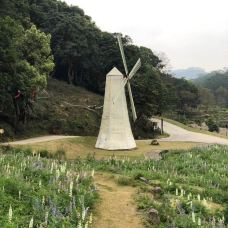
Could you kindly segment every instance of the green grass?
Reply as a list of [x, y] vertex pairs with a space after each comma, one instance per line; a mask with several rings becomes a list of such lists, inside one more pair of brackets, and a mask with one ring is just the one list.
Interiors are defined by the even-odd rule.
[[[0, 128], [5, 128], [4, 140], [12, 141], [13, 137], [19, 139], [44, 135], [54, 134], [73, 135], [97, 135], [99, 130], [102, 109], [98, 110], [97, 113], [83, 109], [85, 108], [67, 105], [66, 102], [75, 105], [79, 105], [87, 107], [89, 105], [94, 105], [101, 106], [103, 103], [103, 97], [94, 93], [90, 92], [83, 88], [74, 86], [58, 80], [50, 79], [48, 82], [47, 90], [48, 94], [40, 94], [39, 97], [47, 97], [43, 99], [38, 99], [34, 106], [34, 111], [26, 124], [19, 124], [16, 135], [13, 126], [14, 122], [12, 117], [6, 119], [0, 118]], [[0, 140], [3, 140], [2, 136]]]
[[[23, 150], [4, 147], [0, 149], [0, 170], [1, 174], [0, 181], [0, 227], [28, 227], [32, 217], [34, 222], [34, 227], [40, 227], [43, 223], [42, 227], [80, 227], [80, 223], [83, 227], [88, 223], [94, 206], [98, 199], [98, 194], [95, 190], [91, 169], [87, 167], [82, 163], [57, 160], [53, 158], [49, 159], [40, 157], [38, 154], [33, 155], [31, 150]], [[9, 219], [9, 211], [12, 207], [12, 220]], [[42, 153], [43, 157], [48, 154]], [[70, 187], [72, 183], [72, 188]]]
[[[227, 169], [228, 159], [228, 147], [214, 145], [212, 146], [197, 148], [189, 150], [185, 150], [173, 151], [164, 155], [162, 160], [156, 161], [147, 159], [143, 160], [118, 159], [113, 157], [108, 160], [96, 161], [98, 160], [91, 160], [93, 167], [98, 170], [107, 171], [121, 175], [117, 181], [122, 185], [129, 185], [138, 186], [140, 189], [136, 197], [138, 208], [144, 215], [148, 225], [156, 227], [166, 227], [172, 223], [176, 227], [198, 227], [197, 223], [199, 219], [204, 227], [211, 227], [214, 219], [216, 227], [221, 223], [228, 224], [228, 205], [227, 201], [228, 177]], [[155, 224], [147, 217], [147, 213], [151, 207], [157, 210], [160, 220], [160, 224]], [[161, 191], [156, 193], [155, 188], [160, 187]], [[196, 222], [193, 221], [192, 216], [193, 212], [196, 218]]]
[[[36, 150], [37, 154], [32, 156], [32, 149], [25, 149], [5, 147], [1, 147], [0, 166], [1, 175], [0, 180], [0, 227], [14, 227], [27, 225], [33, 216], [36, 226], [44, 221], [45, 212], [49, 211], [50, 218], [49, 222], [52, 226], [57, 227], [64, 224], [68, 227], [74, 227], [78, 225], [86, 207], [95, 208], [98, 197], [93, 185], [92, 171], [109, 173], [113, 176], [120, 185], [131, 185], [138, 188], [135, 198], [139, 211], [143, 214], [148, 227], [166, 227], [171, 225], [177, 227], [198, 227], [199, 218], [203, 227], [212, 227], [214, 222], [216, 227], [221, 223], [228, 225], [228, 205], [227, 201], [228, 177], [228, 147], [215, 145], [187, 149], [172, 150], [162, 154], [162, 159], [158, 161], [138, 156], [131, 156], [125, 157], [120, 154], [116, 156], [110, 153], [102, 158], [91, 153], [82, 159], [77, 159], [73, 161], [65, 161], [54, 158], [65, 153], [65, 148], [58, 149], [59, 153], [41, 152], [42, 158], [38, 155], [41, 151]], [[70, 147], [75, 144], [89, 147], [94, 146], [95, 138], [87, 138], [71, 139]], [[72, 193], [75, 197], [76, 205], [75, 211], [69, 212], [69, 206], [72, 202], [69, 193], [69, 186], [72, 179], [74, 183]], [[152, 208], [157, 209], [160, 223], [156, 223], [148, 217], [148, 211]], [[11, 204], [13, 211], [12, 225], [8, 220], [8, 211]], [[53, 213], [53, 202], [57, 209], [61, 216], [57, 213]], [[86, 223], [89, 219], [90, 210], [84, 222]], [[44, 206], [42, 204], [43, 195], [45, 197]], [[192, 220], [193, 213], [197, 221]], [[59, 171], [61, 176], [56, 177]], [[21, 197], [18, 196], [21, 190]]]

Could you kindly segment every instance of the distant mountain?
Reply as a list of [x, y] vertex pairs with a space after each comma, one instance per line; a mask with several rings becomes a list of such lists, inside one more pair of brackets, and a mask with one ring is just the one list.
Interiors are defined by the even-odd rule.
[[217, 89], [222, 87], [228, 91], [228, 70], [222, 70], [218, 71], [214, 71], [210, 73], [203, 75], [205, 76], [199, 77], [193, 80], [193, 83], [209, 89], [213, 91], [216, 91]]
[[182, 78], [189, 79], [189, 80], [197, 78], [202, 76], [206, 74], [207, 73], [203, 68], [195, 67], [192, 67], [184, 69], [180, 69], [172, 70], [171, 72], [174, 77], [178, 78]]

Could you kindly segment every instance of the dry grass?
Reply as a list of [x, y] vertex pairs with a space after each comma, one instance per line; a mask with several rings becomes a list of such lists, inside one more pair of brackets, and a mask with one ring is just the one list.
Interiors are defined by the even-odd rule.
[[126, 150], [120, 151], [110, 151], [98, 149], [94, 147], [96, 141], [96, 137], [78, 137], [76, 138], [68, 139], [38, 143], [19, 146], [25, 148], [31, 148], [34, 150], [42, 150], [44, 149], [54, 153], [55, 152], [60, 149], [65, 150], [67, 159], [75, 159], [79, 157], [86, 158], [90, 154], [94, 154], [97, 159], [101, 159], [103, 158], [112, 156], [113, 154], [118, 157], [130, 157], [135, 158], [140, 157], [144, 157], [145, 154], [150, 153], [150, 154], [154, 152], [156, 153], [161, 150], [182, 149], [189, 149], [196, 146], [200, 145], [199, 143], [185, 142], [160, 142], [160, 145], [156, 146], [150, 145], [151, 140], [140, 140], [136, 141], [137, 143], [137, 148], [133, 150], [127, 151]]

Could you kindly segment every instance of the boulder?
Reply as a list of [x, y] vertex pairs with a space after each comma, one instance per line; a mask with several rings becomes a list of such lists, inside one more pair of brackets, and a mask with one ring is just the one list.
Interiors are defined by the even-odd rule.
[[153, 208], [150, 208], [148, 212], [148, 214], [149, 222], [154, 225], [159, 225], [160, 223], [160, 219], [159, 214], [157, 210]]
[[159, 194], [163, 193], [163, 192], [162, 188], [157, 186], [158, 187], [155, 187], [150, 191], [155, 194]]
[[155, 139], [153, 140], [152, 140], [150, 144], [153, 145], [159, 145], [159, 142]]

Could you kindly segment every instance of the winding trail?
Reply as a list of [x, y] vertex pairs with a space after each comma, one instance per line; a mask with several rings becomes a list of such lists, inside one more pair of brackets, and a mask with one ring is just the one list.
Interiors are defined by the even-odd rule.
[[[192, 142], [196, 142], [212, 144], [215, 143], [219, 144], [228, 145], [228, 139], [218, 137], [201, 133], [197, 133], [195, 132], [189, 131], [178, 126], [170, 123], [166, 121], [163, 121], [164, 131], [170, 135], [169, 137], [165, 138], [159, 139], [159, 141], [177, 141]], [[159, 128], [161, 124], [161, 121], [158, 119], [154, 119], [152, 120], [158, 122]]]
[[116, 183], [113, 176], [109, 174], [105, 173], [96, 173], [95, 178], [95, 182], [100, 192], [101, 200], [100, 204], [97, 206], [96, 211], [97, 213], [94, 220], [93, 224], [93, 228], [143, 228], [142, 222], [140, 216], [137, 212], [137, 209], [134, 200], [133, 195], [136, 193], [137, 189], [130, 186], [121, 186]]

